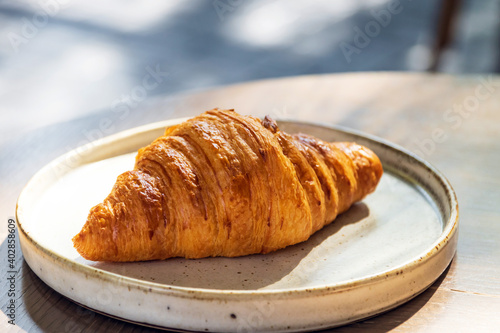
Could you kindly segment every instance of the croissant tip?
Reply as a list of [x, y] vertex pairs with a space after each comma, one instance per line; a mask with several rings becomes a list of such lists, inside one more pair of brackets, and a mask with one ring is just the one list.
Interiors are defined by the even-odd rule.
[[84, 259], [88, 259], [86, 254], [84, 250], [83, 252], [82, 245], [82, 235], [83, 234], [79, 233], [72, 238], [72, 242], [74, 247], [77, 251]]

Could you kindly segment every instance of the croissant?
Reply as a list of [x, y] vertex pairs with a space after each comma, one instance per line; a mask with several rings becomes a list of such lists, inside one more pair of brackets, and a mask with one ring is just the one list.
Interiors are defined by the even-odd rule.
[[274, 251], [306, 240], [313, 234], [375, 189], [383, 173], [381, 162], [372, 151], [354, 143], [328, 143], [305, 134], [290, 135], [279, 130], [275, 121], [267, 117], [262, 121], [254, 117], [240, 115], [233, 110], [214, 109], [166, 130], [165, 134], [137, 153], [134, 170], [121, 174], [108, 197], [101, 203], [92, 208], [82, 229], [73, 239], [74, 247], [85, 259], [97, 261], [142, 261], [175, 257], [196, 258], [219, 256], [233, 257]]

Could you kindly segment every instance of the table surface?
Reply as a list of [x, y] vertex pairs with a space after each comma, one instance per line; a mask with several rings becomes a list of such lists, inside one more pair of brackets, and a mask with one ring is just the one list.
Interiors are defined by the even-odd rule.
[[[335, 332], [408, 332], [491, 332], [500, 326], [500, 217], [500, 77], [488, 75], [476, 76], [457, 76], [417, 73], [388, 73], [382, 72], [294, 77], [241, 84], [190, 94], [149, 99], [64, 123], [55, 124], [20, 136], [0, 145], [1, 210], [4, 219], [0, 235], [3, 265], [7, 266], [7, 220], [15, 215], [15, 202], [23, 186], [36, 171], [51, 160], [73, 148], [103, 136], [143, 124], [173, 118], [192, 116], [214, 107], [233, 108], [243, 114], [312, 121], [345, 126], [384, 138], [417, 153], [430, 162], [446, 175], [457, 193], [460, 207], [460, 233], [457, 253], [449, 268], [430, 288], [409, 302], [389, 312], [364, 321], [328, 331]], [[139, 332], [155, 330], [109, 318], [78, 306], [54, 291], [42, 282], [24, 262], [17, 242], [16, 262], [16, 326], [8, 325], [7, 311], [9, 280], [2, 278], [0, 331], [53, 332], [108, 331]]]

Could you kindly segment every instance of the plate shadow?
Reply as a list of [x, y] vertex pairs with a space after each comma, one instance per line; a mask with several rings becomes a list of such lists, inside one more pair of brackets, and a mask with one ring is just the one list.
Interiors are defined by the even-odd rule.
[[193, 259], [174, 258], [160, 261], [125, 263], [91, 262], [80, 258], [76, 260], [93, 267], [122, 275], [147, 281], [183, 287], [215, 289], [254, 290], [263, 288], [281, 280], [297, 267], [302, 260], [316, 247], [348, 225], [360, 222], [369, 216], [369, 209], [367, 205], [361, 202], [354, 205], [347, 211], [339, 216], [329, 225], [318, 231], [306, 241], [265, 255], [260, 254], [234, 258], [227, 258], [219, 257], [215, 258]]

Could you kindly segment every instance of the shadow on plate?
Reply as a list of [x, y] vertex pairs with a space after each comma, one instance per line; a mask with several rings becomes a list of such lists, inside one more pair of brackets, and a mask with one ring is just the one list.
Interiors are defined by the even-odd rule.
[[295, 269], [299, 264], [313, 249], [347, 225], [360, 222], [369, 216], [369, 207], [363, 203], [357, 203], [346, 212], [342, 214], [331, 224], [317, 232], [306, 241], [275, 252], [263, 255], [259, 254], [235, 258], [227, 258], [219, 257], [215, 258], [193, 259], [174, 258], [161, 261], [157, 261], [130, 263], [88, 262], [81, 257], [75, 260], [96, 268], [126, 276], [146, 281], [182, 287], [216, 289], [252, 290], [265, 288], [282, 279]]

